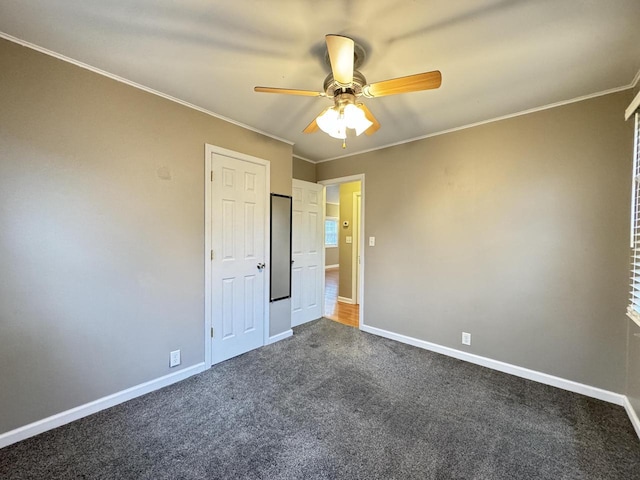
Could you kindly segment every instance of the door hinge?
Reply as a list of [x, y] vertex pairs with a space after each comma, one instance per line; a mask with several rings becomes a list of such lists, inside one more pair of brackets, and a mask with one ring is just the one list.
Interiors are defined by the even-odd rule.
[[215, 328], [211, 327], [211, 330], [210, 335], [211, 333], [211, 338], [214, 338], [214, 329]]
[[211, 249], [211, 253], [210, 257], [211, 255], [211, 260], [214, 260], [214, 251], [212, 250]]
[[211, 182], [215, 181], [214, 180], [214, 174], [213, 169], [210, 173]]

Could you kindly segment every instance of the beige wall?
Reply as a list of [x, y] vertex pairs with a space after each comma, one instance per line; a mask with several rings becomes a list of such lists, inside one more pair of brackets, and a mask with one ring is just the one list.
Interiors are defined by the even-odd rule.
[[338, 266], [339, 264], [339, 250], [336, 246], [335, 248], [326, 248], [325, 251], [325, 266]]
[[340, 214], [340, 209], [339, 204], [327, 203], [326, 206], [326, 216], [336, 217], [339, 218]]
[[182, 349], [182, 368], [204, 361], [204, 287], [203, 270], [204, 228], [204, 158], [205, 142], [271, 160], [271, 191], [291, 195], [292, 150], [291, 146], [0, 39], [0, 211], [0, 364], [2, 368], [0, 394], [0, 433], [176, 371], [168, 368], [170, 350]]
[[[376, 236], [376, 247], [365, 247], [365, 324], [616, 392], [624, 391], [627, 322], [624, 314], [628, 287], [628, 244], [632, 126], [623, 121], [623, 112], [633, 96], [629, 90], [419, 141], [317, 165], [318, 180], [364, 173], [366, 182], [366, 236]], [[472, 346], [461, 346], [461, 331], [472, 333]]]
[[293, 168], [293, 178], [310, 182], [316, 183], [316, 165], [293, 156], [292, 164]]
[[[352, 263], [353, 259], [353, 248], [354, 244], [346, 244], [346, 237], [351, 236], [354, 242], [353, 207], [353, 194], [361, 191], [361, 182], [358, 181], [340, 184], [340, 207], [339, 244], [339, 267], [340, 271], [339, 280], [339, 296], [348, 299], [353, 299], [352, 283], [353, 279]], [[349, 222], [348, 227], [343, 227], [342, 224], [345, 220]]]

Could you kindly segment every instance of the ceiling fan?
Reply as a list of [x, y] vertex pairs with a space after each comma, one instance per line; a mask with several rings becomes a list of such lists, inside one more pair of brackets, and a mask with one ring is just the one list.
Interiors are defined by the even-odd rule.
[[364, 62], [365, 50], [348, 37], [339, 35], [325, 35], [328, 59], [332, 71], [324, 80], [324, 91], [320, 92], [315, 91], [255, 86], [253, 90], [257, 92], [333, 98], [334, 106], [326, 108], [302, 131], [306, 133], [314, 133], [319, 129], [333, 137], [343, 140], [343, 148], [345, 148], [347, 135], [364, 133], [370, 135], [380, 128], [380, 124], [366, 106], [358, 101], [361, 96], [372, 98], [424, 90], [440, 88], [441, 82], [441, 71], [426, 72], [368, 84], [363, 74], [356, 69]]

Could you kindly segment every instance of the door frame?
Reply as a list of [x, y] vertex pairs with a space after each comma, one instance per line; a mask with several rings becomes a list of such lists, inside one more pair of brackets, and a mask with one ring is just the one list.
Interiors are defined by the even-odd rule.
[[[357, 230], [357, 242], [353, 242], [352, 247], [352, 299], [354, 304], [358, 304], [361, 299], [359, 288], [360, 280], [361, 280], [358, 261], [358, 257], [362, 255], [361, 244], [361, 240], [362, 234], [361, 230], [362, 224], [361, 218], [362, 210], [361, 192], [354, 192], [352, 196], [352, 204], [353, 210], [352, 217]], [[360, 211], [358, 211], [358, 200], [360, 203]], [[357, 218], [360, 222], [355, 222]], [[357, 272], [354, 275], [353, 272]]]
[[212, 264], [211, 253], [213, 248], [211, 230], [212, 168], [211, 154], [217, 154], [260, 165], [265, 166], [265, 209], [264, 248], [265, 268], [264, 273], [263, 324], [264, 328], [263, 335], [263, 345], [268, 344], [269, 326], [270, 259], [269, 255], [270, 249], [270, 161], [210, 144], [205, 144], [204, 179], [205, 188], [204, 203], [204, 250], [203, 254], [204, 266], [205, 303], [204, 314], [204, 336], [205, 368], [212, 367], [211, 337], [212, 319], [212, 298], [211, 285]]
[[[361, 261], [358, 270], [360, 281], [359, 289], [356, 293], [359, 300], [359, 324], [358, 328], [361, 329], [364, 325], [364, 300], [365, 278], [364, 276], [366, 251], [364, 247], [365, 217], [365, 174], [356, 174], [353, 175], [318, 181], [317, 183], [325, 186], [330, 185], [346, 183], [357, 181], [361, 181], [361, 201], [360, 224], [360, 236], [359, 240]], [[325, 277], [324, 275], [322, 280], [323, 288], [323, 293], [325, 288]], [[326, 207], [323, 216], [323, 227], [326, 217]], [[323, 301], [323, 316], [325, 314]], [[324, 203], [326, 204], [326, 198]], [[323, 232], [324, 235], [324, 227]]]

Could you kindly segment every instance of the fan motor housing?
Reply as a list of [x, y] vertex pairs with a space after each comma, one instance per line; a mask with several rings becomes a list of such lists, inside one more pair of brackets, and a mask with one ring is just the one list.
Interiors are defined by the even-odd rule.
[[324, 84], [324, 91], [328, 97], [334, 97], [342, 93], [347, 92], [351, 93], [357, 97], [361, 96], [363, 93], [363, 86], [367, 84], [366, 79], [362, 73], [354, 69], [353, 74], [353, 82], [349, 85], [342, 85], [335, 80], [331, 72], [325, 79]]

